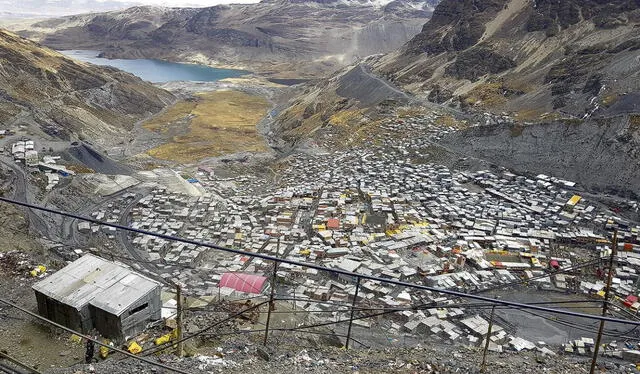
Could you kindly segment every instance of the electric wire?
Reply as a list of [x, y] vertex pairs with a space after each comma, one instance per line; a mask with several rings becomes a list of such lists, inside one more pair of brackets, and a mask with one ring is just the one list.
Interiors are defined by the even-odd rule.
[[191, 374], [184, 370], [166, 365], [143, 357], [132, 354], [124, 350], [109, 345], [104, 343], [99, 340], [87, 335], [85, 335], [65, 326], [50, 320], [36, 313], [29, 311], [29, 310], [2, 298], [0, 298], [1, 303], [19, 310], [29, 315], [66, 331], [74, 334], [84, 339], [92, 341], [100, 346], [106, 347], [111, 350], [121, 353], [131, 358], [145, 362], [149, 364], [182, 374]]
[[205, 243], [190, 239], [186, 239], [129, 227], [117, 224], [100, 221], [92, 218], [15, 200], [0, 196], [0, 201], [54, 214], [60, 215], [126, 231], [139, 233], [173, 241], [196, 245], [238, 255], [254, 257], [269, 261], [288, 264], [351, 277], [355, 279], [359, 278], [438, 293], [453, 296], [471, 299], [520, 308], [528, 308], [534, 310], [565, 315], [575, 317], [581, 317], [589, 319], [634, 325], [640, 325], [640, 321], [634, 321], [604, 316], [599, 316], [559, 309], [535, 305], [528, 305], [524, 303], [503, 300], [451, 290], [416, 284], [393, 279], [389, 279], [338, 269], [325, 267], [320, 265], [282, 258], [266, 254], [249, 252], [237, 249], [223, 247], [215, 244]]

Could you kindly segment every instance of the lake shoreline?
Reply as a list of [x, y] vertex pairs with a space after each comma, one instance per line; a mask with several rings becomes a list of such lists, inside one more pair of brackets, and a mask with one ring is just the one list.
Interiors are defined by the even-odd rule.
[[85, 62], [103, 66], [110, 66], [128, 72], [154, 84], [159, 84], [174, 81], [213, 82], [228, 78], [237, 78], [252, 75], [250, 71], [235, 69], [220, 68], [192, 63], [174, 62], [155, 59], [111, 59], [100, 57], [101, 52], [96, 50], [62, 50], [58, 52], [70, 58]]

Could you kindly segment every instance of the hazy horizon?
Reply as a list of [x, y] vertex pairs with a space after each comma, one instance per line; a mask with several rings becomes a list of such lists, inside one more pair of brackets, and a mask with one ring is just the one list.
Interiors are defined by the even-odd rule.
[[163, 0], [55, 0], [0, 0], [0, 17], [10, 18], [15, 17], [40, 16], [57, 16], [68, 15], [92, 12], [99, 12], [115, 10], [141, 5], [149, 5], [173, 7], [207, 7], [221, 4], [240, 3], [256, 3], [260, 0], [175, 0], [171, 1]]

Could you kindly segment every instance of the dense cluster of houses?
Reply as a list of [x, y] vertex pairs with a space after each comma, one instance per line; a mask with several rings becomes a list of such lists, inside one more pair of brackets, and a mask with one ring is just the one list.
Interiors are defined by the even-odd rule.
[[27, 167], [36, 168], [44, 172], [47, 182], [45, 189], [48, 191], [54, 188], [60, 182], [60, 176], [67, 176], [75, 173], [64, 166], [57, 164], [57, 160], [61, 158], [57, 156], [46, 155], [40, 158], [34, 140], [26, 139], [11, 144], [11, 155], [16, 163], [25, 165]]
[[[375, 134], [361, 146], [328, 154], [293, 154], [275, 189], [259, 195], [248, 192], [264, 181], [249, 177], [217, 178], [213, 172], [202, 172], [192, 180], [206, 192], [197, 196], [175, 193], [159, 187], [137, 201], [126, 217], [132, 227], [256, 253], [262, 253], [356, 273], [429, 285], [437, 288], [476, 292], [526, 281], [545, 289], [584, 292], [595, 296], [605, 287], [599, 273], [585, 279], [572, 270], [587, 260], [607, 256], [612, 229], [619, 229], [621, 267], [614, 281], [615, 291], [627, 307], [638, 309], [637, 286], [640, 257], [639, 228], [581, 196], [574, 183], [547, 175], [523, 176], [502, 169], [459, 171], [425, 160], [432, 140], [453, 129], [435, 126], [431, 117], [390, 123], [381, 128], [392, 133], [402, 127], [405, 139]], [[157, 264], [166, 280], [187, 284], [187, 291], [199, 295], [231, 295], [233, 290], [221, 290], [217, 287], [224, 272], [268, 275], [274, 264], [249, 256], [228, 254], [203, 247], [138, 234], [129, 237], [133, 246], [148, 255], [148, 260]], [[361, 282], [357, 303], [385, 308], [433, 303], [433, 308], [395, 314], [385, 326], [391, 331], [435, 334], [450, 340], [466, 339], [476, 343], [486, 335], [486, 319], [462, 308], [442, 308], [437, 305], [454, 302], [439, 294], [370, 281]], [[301, 309], [320, 310], [350, 304], [356, 293], [354, 278], [281, 263], [276, 274], [280, 292], [292, 294]], [[491, 338], [496, 350], [505, 345], [517, 349], [544, 349], [540, 344], [529, 343], [495, 326]], [[325, 318], [334, 318], [347, 310], [327, 314]], [[376, 321], [359, 319], [358, 324], [368, 325]]]

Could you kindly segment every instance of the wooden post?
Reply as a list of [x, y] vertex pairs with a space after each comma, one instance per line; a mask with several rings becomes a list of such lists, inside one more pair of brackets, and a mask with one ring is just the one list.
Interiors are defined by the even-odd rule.
[[481, 368], [481, 372], [484, 373], [486, 372], [486, 356], [488, 351], [490, 340], [492, 330], [493, 320], [495, 309], [495, 305], [494, 305], [491, 310], [487, 335], [484, 349], [483, 354], [483, 358]]
[[[607, 281], [604, 298], [602, 312], [603, 317], [606, 315], [607, 311], [609, 297], [613, 274], [614, 258], [616, 254], [617, 250], [617, 230], [615, 230], [614, 233], [610, 257], [609, 260], [609, 267]], [[597, 357], [599, 352], [600, 344], [603, 333], [605, 321], [601, 319], [598, 334], [595, 343], [593, 356], [591, 361], [590, 374], [594, 374], [596, 367], [597, 361]]]
[[177, 351], [176, 353], [178, 357], [183, 357], [183, 341], [182, 343], [183, 335], [183, 323], [182, 319], [183, 307], [183, 303], [181, 291], [181, 285], [176, 285], [177, 313], [176, 319], [177, 327]]
[[[268, 338], [270, 321], [271, 311], [275, 308], [273, 301], [275, 290], [278, 262], [274, 262], [274, 267], [271, 282], [270, 299], [268, 305], [268, 312], [267, 319], [265, 327], [265, 333], [263, 343], [266, 346]], [[277, 246], [277, 253], [279, 253], [280, 245], [280, 238], [278, 235]]]
[[347, 349], [349, 348], [350, 338], [353, 320], [355, 311], [355, 307], [359, 291], [361, 277], [357, 277], [356, 287], [351, 309], [349, 322], [346, 340], [345, 348]]

